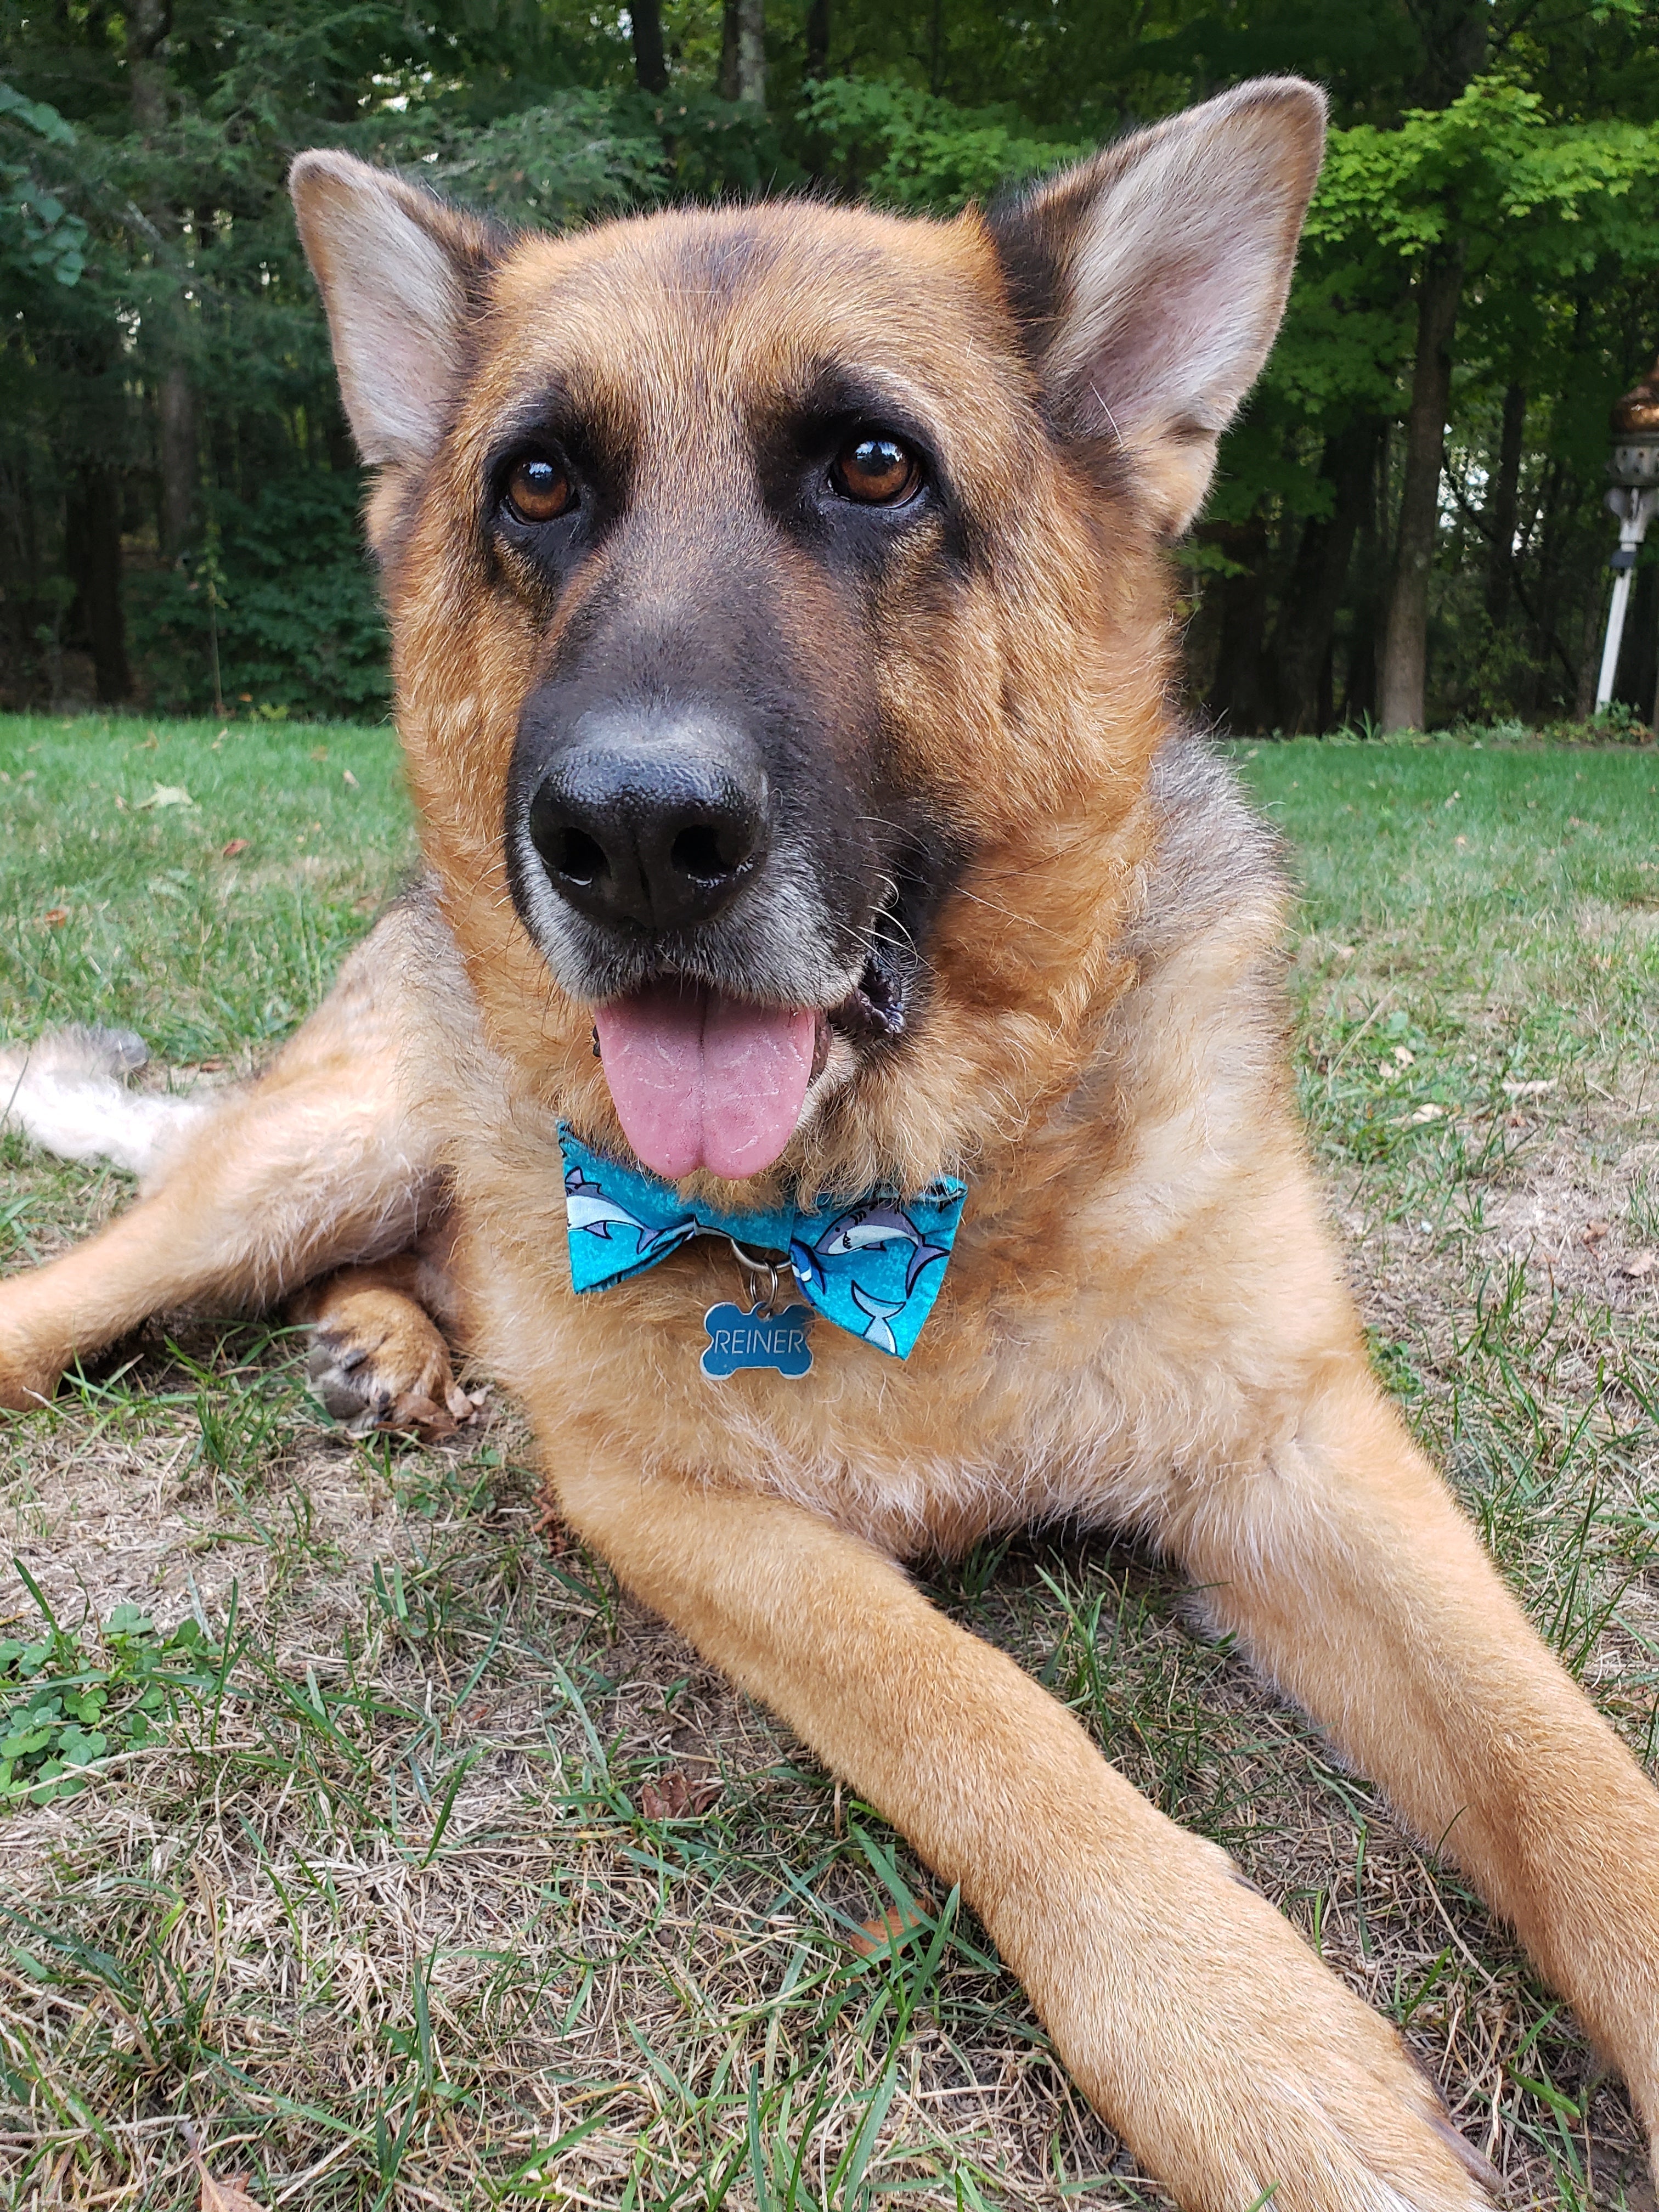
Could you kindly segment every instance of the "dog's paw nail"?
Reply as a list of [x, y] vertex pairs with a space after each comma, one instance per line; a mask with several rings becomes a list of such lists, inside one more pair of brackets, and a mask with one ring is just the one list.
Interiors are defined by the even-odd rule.
[[362, 1365], [368, 1357], [368, 1348], [330, 1333], [319, 1333], [307, 1357], [307, 1371], [313, 1380], [319, 1380], [325, 1373], [349, 1374]]

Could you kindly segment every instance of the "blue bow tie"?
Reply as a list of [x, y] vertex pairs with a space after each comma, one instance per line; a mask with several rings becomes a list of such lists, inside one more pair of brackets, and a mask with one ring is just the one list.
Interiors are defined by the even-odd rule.
[[821, 1201], [810, 1211], [793, 1205], [771, 1212], [731, 1214], [680, 1196], [671, 1184], [594, 1152], [561, 1124], [558, 1133], [564, 1160], [568, 1242], [573, 1286], [579, 1292], [605, 1289], [644, 1272], [699, 1234], [728, 1237], [746, 1249], [786, 1255], [800, 1289], [812, 1305], [836, 1325], [900, 1359], [908, 1357], [938, 1294], [964, 1206], [966, 1185], [956, 1178], [940, 1178], [908, 1204], [884, 1188], [851, 1206]]

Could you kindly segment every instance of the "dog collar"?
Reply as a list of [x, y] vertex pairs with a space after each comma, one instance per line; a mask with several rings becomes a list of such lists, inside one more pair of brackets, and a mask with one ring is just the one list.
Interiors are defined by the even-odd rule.
[[938, 1296], [965, 1201], [966, 1184], [957, 1178], [941, 1177], [909, 1202], [882, 1186], [852, 1206], [821, 1199], [808, 1209], [796, 1203], [767, 1212], [730, 1213], [681, 1195], [670, 1183], [597, 1153], [560, 1124], [572, 1285], [578, 1293], [604, 1290], [644, 1273], [696, 1236], [729, 1239], [750, 1276], [791, 1271], [810, 1304], [841, 1328], [901, 1359], [908, 1357]]

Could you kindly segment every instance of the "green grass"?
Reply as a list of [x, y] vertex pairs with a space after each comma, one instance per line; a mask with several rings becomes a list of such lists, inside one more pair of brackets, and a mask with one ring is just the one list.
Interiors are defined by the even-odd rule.
[[[73, 1018], [139, 1027], [160, 1055], [176, 1063], [240, 1055], [283, 1036], [316, 1001], [347, 947], [413, 865], [414, 851], [393, 737], [388, 729], [274, 724], [76, 721], [0, 717], [0, 1032], [15, 1035]], [[191, 804], [151, 803], [158, 792], [186, 792]]]
[[[884, 1826], [538, 1520], [526, 1436], [505, 1407], [484, 1431], [429, 1452], [344, 1438], [320, 1418], [281, 1330], [204, 1326], [145, 1334], [39, 1414], [0, 1428], [0, 1552], [30, 1574], [0, 1594], [0, 1700], [10, 1714], [50, 1675], [85, 1788], [0, 1811], [0, 2201], [174, 2207], [197, 2202], [192, 2140], [219, 2177], [246, 2172], [257, 2202], [323, 2212], [504, 2203], [763, 2211], [1159, 2203], [1060, 2071], [1020, 1990]], [[1659, 1274], [1639, 1265], [1659, 1242], [1659, 760], [1644, 752], [1301, 743], [1234, 748], [1293, 847], [1302, 885], [1291, 976], [1304, 1101], [1383, 1376], [1455, 1480], [1544, 1632], [1650, 1763], [1659, 1680]], [[985, 1547], [932, 1584], [941, 1605], [1018, 1654], [1161, 1806], [1228, 1845], [1352, 1984], [1407, 2027], [1459, 2117], [1529, 2203], [1649, 2208], [1629, 2107], [1500, 1930], [1231, 1655], [1189, 1632], [1177, 1583], [1128, 1547], [1036, 1538]], [[9, 722], [0, 738], [0, 1030], [76, 1018], [130, 1023], [172, 1060], [240, 1062], [299, 1018], [412, 854], [390, 733], [191, 726]], [[0, 1139], [0, 1259], [47, 1253], [125, 1194], [121, 1176], [58, 1165]], [[173, 1676], [133, 1741], [143, 1656], [189, 1622]], [[872, 1955], [850, 1938], [891, 1910], [904, 1932]], [[140, 808], [157, 785], [187, 787], [193, 805]], [[34, 1790], [62, 1736], [31, 1751]]]

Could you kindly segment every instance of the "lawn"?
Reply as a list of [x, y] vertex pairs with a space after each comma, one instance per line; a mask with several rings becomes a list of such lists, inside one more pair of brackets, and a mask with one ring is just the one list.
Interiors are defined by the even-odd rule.
[[[306, 1396], [291, 1338], [210, 1320], [146, 1335], [1, 1437], [0, 1707], [34, 1716], [0, 1743], [0, 2202], [155, 2208], [203, 2202], [199, 2163], [268, 2209], [469, 2207], [489, 2203], [764, 2212], [1163, 2203], [1068, 2086], [1017, 1985], [885, 1827], [540, 1518], [524, 1431], [508, 1406], [448, 1447], [346, 1440]], [[1300, 741], [1234, 749], [1288, 841], [1301, 887], [1291, 974], [1304, 1099], [1382, 1375], [1452, 1478], [1540, 1626], [1651, 1767], [1659, 1720], [1659, 757], [1638, 750]], [[1374, 1790], [1331, 1764], [1304, 1722], [1182, 1622], [1178, 1583], [1129, 1547], [1036, 1537], [984, 1550], [931, 1584], [940, 1603], [1031, 1666], [1160, 1805], [1227, 1845], [1357, 1989], [1404, 2024], [1467, 2131], [1509, 2176], [1519, 2203], [1654, 2209], [1626, 2100], [1461, 1882], [1400, 1832]], [[413, 858], [390, 734], [374, 729], [0, 721], [0, 1034], [87, 1018], [135, 1026], [180, 1068], [239, 1068], [295, 1022]], [[45, 1257], [125, 1195], [120, 1176], [48, 1163], [15, 1137], [0, 1139], [0, 1265]], [[63, 1754], [98, 1762], [91, 1784], [59, 1795], [47, 1770]]]

